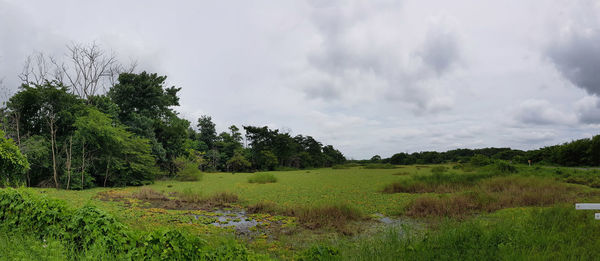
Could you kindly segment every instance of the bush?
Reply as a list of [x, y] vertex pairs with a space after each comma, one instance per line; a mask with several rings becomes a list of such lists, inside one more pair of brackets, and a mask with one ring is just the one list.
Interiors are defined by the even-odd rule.
[[183, 165], [176, 175], [176, 179], [180, 181], [198, 181], [202, 179], [203, 175], [203, 174], [198, 167], [198, 165], [192, 162], [188, 161], [181, 165]]
[[248, 182], [251, 183], [257, 183], [262, 184], [269, 183], [273, 183], [277, 182], [277, 178], [271, 173], [270, 173], [260, 172], [262, 173], [258, 173], [254, 174], [248, 178]]
[[495, 164], [496, 169], [502, 173], [517, 173], [518, 171], [517, 169], [514, 165], [501, 161]]
[[470, 162], [472, 165], [477, 166], [485, 166], [491, 164], [491, 162], [490, 158], [486, 156], [481, 154], [478, 154], [471, 157]]
[[[85, 257], [81, 259], [104, 260], [142, 260], [159, 258], [165, 260], [242, 260], [263, 258], [254, 254], [241, 245], [232, 241], [224, 243], [217, 248], [211, 248], [206, 242], [195, 235], [176, 229], [163, 230], [150, 232], [132, 231], [105, 212], [92, 206], [85, 206], [76, 210], [70, 209], [61, 201], [32, 195], [23, 190], [5, 189], [0, 191], [0, 232], [7, 233], [21, 234], [31, 236], [28, 240], [33, 238], [48, 239], [52, 246], [59, 248], [63, 246], [68, 252], [67, 257]], [[219, 200], [231, 200], [231, 196], [218, 195]], [[0, 235], [0, 246], [5, 243]]]

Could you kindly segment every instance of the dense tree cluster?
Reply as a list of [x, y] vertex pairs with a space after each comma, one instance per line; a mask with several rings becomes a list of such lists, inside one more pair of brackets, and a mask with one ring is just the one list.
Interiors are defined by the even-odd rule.
[[507, 148], [458, 149], [443, 152], [429, 151], [409, 153], [398, 153], [388, 158], [383, 159], [378, 155], [373, 156], [370, 160], [365, 160], [361, 162], [382, 163], [388, 163], [400, 165], [421, 164], [436, 164], [448, 162], [470, 162], [473, 157], [477, 156], [475, 160], [480, 161], [482, 158], [508, 160], [519, 163], [526, 163], [530, 160], [534, 163], [568, 166], [600, 166], [600, 135], [593, 136], [595, 137], [576, 140], [559, 145], [544, 147], [539, 149], [526, 151]]
[[[244, 126], [245, 136], [237, 126], [229, 126], [228, 131], [217, 134], [216, 127], [210, 116], [201, 116], [194, 127], [188, 120], [181, 118], [173, 108], [179, 105], [178, 88], [165, 86], [166, 77], [147, 72], [135, 73], [131, 70], [122, 70], [113, 58], [101, 59], [103, 53], [93, 44], [89, 47], [77, 46], [72, 51], [86, 54], [74, 63], [91, 65], [72, 70], [62, 64], [57, 70], [58, 76], [43, 70], [50, 65], [38, 58], [37, 70], [28, 62], [21, 78], [23, 82], [19, 89], [0, 110], [2, 125], [0, 145], [1, 185], [23, 183], [29, 186], [40, 186], [73, 189], [80, 189], [98, 186], [142, 185], [152, 182], [158, 175], [174, 177], [182, 169], [190, 166], [207, 171], [239, 171], [270, 170], [280, 167], [307, 168], [328, 166], [345, 162], [344, 156], [332, 146], [324, 146], [309, 136], [294, 136], [264, 127]], [[244, 136], [250, 144], [246, 148], [243, 144]], [[99, 81], [103, 82], [104, 92], [99, 89]], [[97, 55], [88, 60], [85, 55]], [[102, 80], [101, 75], [111, 78]], [[76, 77], [89, 77], [82, 80]]]

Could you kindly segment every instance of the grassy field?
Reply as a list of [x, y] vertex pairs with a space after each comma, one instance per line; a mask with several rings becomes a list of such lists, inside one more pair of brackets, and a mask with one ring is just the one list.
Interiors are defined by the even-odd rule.
[[[349, 259], [376, 260], [463, 259], [467, 256], [501, 259], [516, 259], [529, 255], [542, 259], [556, 256], [568, 259], [587, 259], [588, 256], [577, 256], [567, 244], [577, 244], [589, 247], [599, 246], [600, 240], [592, 238], [568, 238], [590, 229], [600, 233], [598, 223], [593, 221], [593, 213], [573, 211], [573, 203], [600, 200], [600, 190], [596, 189], [598, 170], [519, 166], [513, 169], [500, 164], [480, 168], [458, 165], [401, 166], [383, 169], [358, 167], [269, 172], [268, 182], [250, 182], [263, 179], [266, 173], [205, 173], [200, 181], [186, 182], [167, 180], [143, 187], [99, 188], [82, 191], [72, 191], [49, 189], [30, 189], [36, 193], [63, 200], [72, 207], [94, 206], [105, 211], [127, 226], [138, 231], [153, 231], [163, 228], [180, 228], [212, 242], [227, 240], [239, 241], [253, 251], [278, 259]], [[17, 236], [3, 232], [0, 245], [10, 246]], [[581, 224], [563, 223], [543, 217], [548, 215], [558, 218], [579, 220]], [[544, 234], [549, 240], [536, 242], [531, 234]], [[548, 225], [548, 230], [532, 227], [531, 224]], [[43, 249], [31, 243], [36, 255]], [[228, 226], [238, 224], [253, 224], [247, 227]], [[49, 254], [60, 256], [64, 252], [56, 251]], [[552, 238], [563, 243], [550, 242]]]

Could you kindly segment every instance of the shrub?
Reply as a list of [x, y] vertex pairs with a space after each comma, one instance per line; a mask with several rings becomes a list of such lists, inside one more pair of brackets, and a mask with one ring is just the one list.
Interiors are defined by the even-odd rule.
[[502, 173], [517, 173], [518, 171], [517, 169], [514, 165], [501, 161], [495, 164], [496, 169]]
[[[233, 241], [225, 242], [217, 248], [210, 248], [203, 239], [182, 230], [174, 229], [154, 231], [149, 233], [141, 231], [134, 232], [105, 212], [92, 206], [85, 206], [76, 210], [70, 209], [61, 201], [32, 195], [22, 190], [6, 189], [0, 191], [0, 232], [12, 232], [29, 235], [36, 238], [47, 238], [52, 244], [47, 246], [58, 247], [63, 246], [69, 253], [65, 256], [74, 257], [82, 256], [81, 259], [104, 260], [144, 260], [151, 259], [174, 260], [253, 260], [264, 257], [255, 255], [243, 246]], [[231, 196], [218, 195], [219, 200], [228, 201], [233, 200]], [[0, 247], [4, 240], [0, 235]]]
[[470, 162], [472, 165], [477, 166], [485, 166], [491, 164], [491, 162], [490, 158], [486, 156], [481, 154], [478, 154], [471, 157]]
[[257, 183], [262, 184], [269, 183], [273, 183], [277, 182], [277, 178], [271, 173], [270, 173], [260, 172], [262, 173], [258, 173], [254, 174], [248, 178], [248, 182], [251, 183]]
[[199, 166], [195, 163], [190, 161], [187, 161], [182, 164], [181, 168], [177, 173], [175, 178], [180, 181], [198, 181], [202, 179], [203, 175], [203, 174], [198, 167]]

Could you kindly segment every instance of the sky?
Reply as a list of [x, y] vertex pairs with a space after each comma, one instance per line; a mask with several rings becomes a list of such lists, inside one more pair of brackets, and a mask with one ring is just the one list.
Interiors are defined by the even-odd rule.
[[293, 134], [311, 135], [325, 145], [330, 144], [339, 149], [347, 158], [364, 159], [377, 154], [387, 158], [397, 152], [442, 151], [459, 148], [510, 147], [520, 149], [533, 149], [600, 134], [600, 1], [584, 0], [513, 0], [493, 1], [371, 0], [319, 1], [315, 0], [279, 1], [267, 0], [245, 1], [137, 1], [115, 0], [95, 1], [73, 0], [42, 1], [0, 0], [0, 77], [5, 92], [15, 92], [20, 84], [19, 75], [27, 57], [39, 51], [63, 59], [70, 43], [94, 43], [115, 54], [122, 63], [137, 61], [138, 69], [165, 75], [169, 86], [181, 87], [179, 114], [193, 123], [202, 115], [211, 115], [219, 131], [225, 131], [229, 125], [269, 126]]

